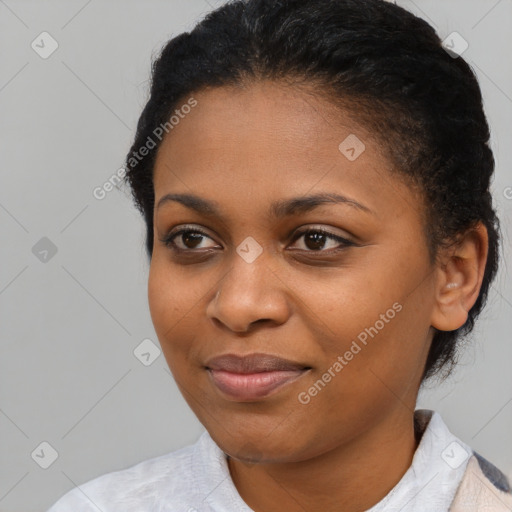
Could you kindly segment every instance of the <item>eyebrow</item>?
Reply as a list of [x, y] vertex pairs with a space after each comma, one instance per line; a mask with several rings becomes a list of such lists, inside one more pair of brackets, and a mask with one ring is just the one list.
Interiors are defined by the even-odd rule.
[[[275, 201], [270, 206], [270, 216], [276, 218], [282, 218], [288, 216], [306, 213], [324, 204], [345, 204], [364, 212], [376, 215], [370, 208], [342, 195], [333, 193], [318, 193], [313, 195], [296, 197], [294, 198]], [[172, 201], [180, 203], [186, 207], [206, 216], [217, 216], [222, 219], [221, 209], [219, 203], [215, 201], [205, 199], [192, 194], [166, 194], [159, 200], [156, 208], [157, 210], [163, 205]]]

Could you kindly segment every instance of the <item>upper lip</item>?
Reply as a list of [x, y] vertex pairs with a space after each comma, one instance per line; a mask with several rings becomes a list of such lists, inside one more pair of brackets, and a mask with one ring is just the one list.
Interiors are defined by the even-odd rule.
[[209, 360], [205, 365], [208, 369], [217, 370], [222, 370], [234, 373], [246, 374], [263, 372], [268, 371], [293, 371], [305, 369], [309, 367], [299, 363], [268, 354], [260, 353], [254, 353], [252, 354], [244, 355], [228, 354], [215, 357]]

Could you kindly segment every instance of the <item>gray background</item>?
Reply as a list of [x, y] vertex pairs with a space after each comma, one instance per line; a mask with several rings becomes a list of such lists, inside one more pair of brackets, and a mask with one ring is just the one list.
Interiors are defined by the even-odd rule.
[[[144, 338], [157, 342], [148, 311], [146, 289], [148, 266], [143, 247], [143, 225], [126, 189], [115, 189], [100, 201], [91, 193], [121, 167], [130, 146], [137, 120], [147, 97], [150, 61], [169, 38], [192, 27], [208, 10], [222, 2], [200, 0], [46, 1], [0, 0], [0, 106], [1, 110], [0, 267], [0, 512], [43, 511], [76, 484], [195, 442], [203, 429], [178, 392], [162, 355], [146, 367], [132, 353]], [[492, 288], [489, 303], [455, 375], [446, 384], [422, 391], [419, 406], [438, 409], [453, 432], [512, 476], [512, 408], [511, 345], [512, 288], [507, 266], [511, 260], [511, 224], [512, 200], [505, 196], [512, 184], [511, 162], [512, 76], [512, 0], [434, 0], [418, 0], [397, 2], [432, 23], [442, 38], [457, 30], [470, 44], [464, 56], [478, 73], [492, 130], [497, 172], [493, 190], [503, 225], [504, 253], [500, 275]], [[48, 59], [42, 59], [30, 46], [42, 31], [48, 31], [60, 46]], [[49, 469], [42, 469], [30, 455], [46, 440], [59, 454]], [[57, 254], [42, 263], [31, 250], [45, 236], [57, 247]]]

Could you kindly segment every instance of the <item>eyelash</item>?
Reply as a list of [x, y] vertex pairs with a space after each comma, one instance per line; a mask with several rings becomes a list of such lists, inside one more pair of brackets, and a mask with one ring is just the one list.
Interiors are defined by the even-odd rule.
[[[345, 238], [341, 237], [321, 228], [309, 228], [295, 234], [292, 242], [296, 242], [302, 236], [312, 233], [319, 233], [326, 236], [328, 238], [339, 242], [342, 246], [334, 249], [326, 250], [298, 250], [307, 253], [325, 253], [329, 254], [336, 253], [356, 244]], [[183, 234], [190, 233], [198, 234], [211, 239], [211, 237], [199, 228], [184, 227], [175, 232], [172, 232], [159, 240], [167, 247], [177, 253], [193, 253], [196, 251], [204, 251], [204, 249], [183, 249], [178, 247], [173, 240]]]

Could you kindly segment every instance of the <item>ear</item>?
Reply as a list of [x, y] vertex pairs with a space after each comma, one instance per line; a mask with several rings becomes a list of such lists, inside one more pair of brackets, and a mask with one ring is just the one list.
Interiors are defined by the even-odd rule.
[[435, 282], [435, 304], [432, 312], [431, 323], [432, 327], [444, 331], [450, 331], [458, 329], [466, 322], [469, 311], [475, 303], [479, 294], [483, 278], [488, 252], [488, 234], [485, 226], [481, 222], [464, 234], [456, 245], [444, 250], [438, 259], [437, 278]]

